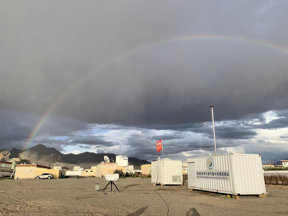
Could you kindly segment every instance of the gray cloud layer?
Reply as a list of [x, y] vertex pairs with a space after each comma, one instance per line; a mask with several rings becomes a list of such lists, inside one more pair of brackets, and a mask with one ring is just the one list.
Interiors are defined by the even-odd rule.
[[[21, 113], [31, 117], [23, 123], [20, 116], [2, 116], [0, 138], [1, 148], [11, 145], [18, 146], [27, 138], [39, 120], [39, 116], [43, 116], [52, 105], [56, 105], [51, 115], [38, 134], [37, 142], [45, 139], [48, 143], [47, 136], [69, 136], [73, 141], [52, 141], [56, 143], [115, 146], [114, 142], [107, 141], [99, 137], [83, 137], [75, 132], [90, 130], [90, 124], [116, 124], [122, 126], [152, 129], [170, 129], [178, 131], [189, 130], [211, 138], [211, 128], [202, 123], [211, 120], [209, 105], [215, 104], [215, 119], [219, 121], [240, 119], [248, 115], [248, 119], [259, 118], [260, 113], [270, 110], [285, 110], [288, 106], [288, 52], [278, 47], [288, 47], [288, 31], [286, 27], [288, 1], [220, 1], [121, 1], [114, 2], [76, 1], [15, 2], [9, 1], [1, 2], [0, 13], [0, 45], [1, 49], [0, 58], [0, 112], [8, 112]], [[257, 135], [256, 129], [273, 129], [285, 127], [288, 118], [280, 118], [263, 125], [236, 124], [220, 125], [216, 127], [218, 139], [239, 140], [251, 139]], [[260, 40], [277, 44], [278, 48], [266, 46], [260, 43], [251, 43], [246, 40], [213, 39], [209, 40], [190, 40], [158, 44], [126, 55], [130, 50], [176, 37], [202, 34], [246, 38], [256, 41]], [[179, 152], [198, 147], [198, 142], [191, 141], [181, 145]], [[166, 134], [167, 140], [181, 139], [182, 133]], [[149, 150], [139, 148], [133, 150], [135, 155]], [[151, 140], [150, 138], [137, 141], [141, 143]], [[97, 70], [108, 61], [107, 67]], [[153, 135], [152, 139], [159, 139], [159, 135]], [[114, 59], [122, 54], [123, 58]]]
[[[280, 46], [288, 43], [281, 37], [287, 34], [280, 24], [288, 17], [280, 13], [288, 4], [284, 2], [258, 1], [245, 1], [228, 4], [221, 1], [210, 2], [204, 1], [182, 2], [165, 2], [165, 4], [149, 4], [145, 2], [137, 2], [97, 3], [89, 1], [82, 3], [70, 1], [68, 5], [63, 2], [48, 2], [17, 3], [17, 7], [13, 2], [2, 3], [1, 9], [3, 33], [0, 37], [2, 49], [1, 60], [1, 98], [0, 109], [12, 109], [42, 114], [68, 89], [89, 73], [97, 70], [105, 60], [126, 52], [130, 49], [149, 43], [179, 36], [203, 33], [233, 35], [278, 42]], [[114, 62], [104, 69], [91, 76], [62, 100], [53, 113], [57, 115], [76, 118], [81, 121], [93, 123], [115, 123], [129, 125], [174, 124], [206, 121], [210, 119], [209, 104], [215, 104], [217, 112], [214, 117], [218, 120], [239, 118], [251, 113], [258, 113], [273, 109], [282, 109], [288, 106], [287, 93], [288, 89], [287, 54], [273, 49], [239, 41], [212, 40], [208, 41], [189, 41], [159, 45], [136, 53]], [[271, 21], [266, 23], [269, 15], [269, 20], [273, 20], [273, 27]]]

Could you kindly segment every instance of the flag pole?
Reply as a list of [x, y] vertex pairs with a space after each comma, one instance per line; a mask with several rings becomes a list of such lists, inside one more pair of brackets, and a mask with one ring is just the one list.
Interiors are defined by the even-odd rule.
[[163, 155], [163, 148], [164, 150], [163, 146], [163, 142], [161, 138], [162, 150], [162, 157]]
[[217, 155], [216, 146], [216, 141], [215, 132], [214, 117], [213, 110], [214, 106], [212, 105], [209, 107], [211, 108], [212, 118], [212, 122], [213, 130], [214, 140], [215, 154], [216, 155]]

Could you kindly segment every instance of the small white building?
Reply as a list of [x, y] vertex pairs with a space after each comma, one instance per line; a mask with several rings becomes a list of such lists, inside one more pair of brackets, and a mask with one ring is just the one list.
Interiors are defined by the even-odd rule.
[[62, 170], [63, 167], [60, 165], [54, 165], [53, 169], [60, 170]]
[[128, 166], [128, 157], [127, 156], [123, 156], [119, 155], [117, 156], [116, 157], [116, 163], [120, 166], [124, 167]]
[[134, 174], [135, 173], [134, 166], [135, 165], [129, 165], [124, 167], [125, 171], [125, 173]]
[[288, 160], [281, 160], [277, 162], [276, 165], [278, 167], [288, 167]]
[[288, 167], [288, 160], [281, 160], [283, 167]]
[[66, 171], [66, 174], [64, 175], [69, 176], [81, 176], [82, 175], [82, 171]]
[[157, 184], [166, 185], [183, 185], [182, 165], [182, 161], [171, 160], [167, 158], [165, 158], [160, 160], [152, 162], [151, 177], [151, 183], [155, 185]]
[[81, 166], [74, 166], [73, 171], [83, 171], [84, 169], [85, 168], [81, 168]]

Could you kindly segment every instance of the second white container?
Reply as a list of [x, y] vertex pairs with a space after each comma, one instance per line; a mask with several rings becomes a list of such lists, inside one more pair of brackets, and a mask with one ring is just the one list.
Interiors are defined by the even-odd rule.
[[181, 185], [183, 184], [182, 167], [182, 161], [171, 160], [166, 158], [156, 161], [154, 161], [150, 164], [152, 164], [151, 175], [151, 182], [152, 184], [171, 185]]

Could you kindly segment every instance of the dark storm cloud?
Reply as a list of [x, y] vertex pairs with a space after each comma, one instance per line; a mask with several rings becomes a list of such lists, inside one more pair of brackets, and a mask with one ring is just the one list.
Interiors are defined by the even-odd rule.
[[48, 145], [54, 144], [63, 145], [75, 145], [79, 144], [79, 146], [88, 145], [99, 146], [103, 146], [108, 147], [116, 145], [116, 143], [108, 141], [104, 141], [105, 137], [101, 136], [79, 136], [81, 135], [76, 136], [72, 134], [69, 137], [69, 135], [64, 138], [59, 139], [59, 137], [54, 137], [48, 138], [38, 139], [34, 142], [41, 143]]
[[[216, 136], [216, 138], [225, 139], [249, 139], [255, 137], [257, 134], [251, 126], [247, 125], [243, 125], [241, 121], [231, 121], [229, 122], [224, 122], [215, 126]], [[177, 127], [170, 127], [176, 129], [174, 130], [185, 131], [190, 131], [203, 134], [208, 137], [213, 138], [212, 121], [211, 123], [207, 122], [205, 123], [200, 123], [181, 125], [177, 125]], [[167, 128], [169, 128], [169, 125], [166, 125]], [[171, 140], [173, 137], [173, 135], [171, 135]], [[176, 136], [174, 139], [178, 138]], [[180, 135], [177, 136], [180, 138]]]
[[281, 118], [273, 120], [271, 122], [264, 124], [260, 125], [254, 128], [269, 129], [276, 129], [281, 128], [288, 127], [288, 119], [287, 117], [285, 118]]
[[26, 137], [27, 139], [27, 134], [29, 133], [31, 128], [27, 127], [24, 125], [18, 124], [15, 122], [12, 123], [12, 125], [10, 121], [9, 123], [11, 124], [4, 124], [7, 123], [2, 121], [0, 127], [1, 132], [0, 135], [0, 139], [2, 144], [5, 144], [6, 142], [24, 140]]
[[0, 149], [11, 149], [15, 147], [18, 148], [22, 148], [32, 129], [33, 121], [36, 122], [31, 115], [27, 115], [25, 116], [29, 118], [25, 118], [23, 114], [15, 112], [9, 111], [0, 111]]
[[164, 135], [160, 136], [160, 135], [150, 137], [148, 138], [152, 141], [159, 140], [163, 139], [161, 140], [171, 140], [180, 139], [184, 138], [184, 135], [179, 132], [175, 132], [173, 133], [172, 133], [168, 135]]
[[288, 136], [280, 136], [280, 138], [285, 139], [287, 139], [288, 137]]
[[[17, 3], [9, 2], [2, 3], [1, 12], [3, 18], [0, 22], [3, 30], [0, 38], [2, 50], [1, 62], [1, 109], [11, 109], [42, 114], [65, 92], [89, 73], [98, 69], [103, 62], [125, 53], [131, 49], [149, 43], [179, 36], [197, 34], [220, 34], [266, 40], [284, 45], [288, 44], [288, 33], [282, 25], [287, 16], [284, 12], [288, 5], [286, 2], [271, 3], [270, 1], [236, 1], [229, 4], [225, 1], [164, 2], [150, 4], [146, 1], [134, 2], [119, 1], [113, 3], [105, 2], [57, 2], [57, 7], [50, 1], [44, 2], [26, 1]], [[143, 126], [158, 124], [185, 124], [193, 122], [201, 122], [210, 120], [210, 104], [215, 104], [215, 116], [216, 120], [236, 119], [252, 113], [258, 113], [273, 109], [280, 109], [288, 106], [287, 97], [287, 53], [239, 41], [212, 40], [208, 41], [190, 41], [158, 45], [118, 60], [93, 75], [63, 98], [52, 114], [76, 118], [81, 122]], [[227, 20], [227, 14], [233, 14]]]
[[[232, 126], [226, 126], [222, 127], [220, 126], [216, 127], [217, 132], [216, 134], [216, 138], [231, 139], [249, 139], [255, 137], [257, 134], [258, 133], [252, 130], [253, 129], [245, 128], [238, 127], [234, 125]], [[214, 137], [212, 133], [207, 133], [207, 134], [210, 138]]]
[[[55, 116], [50, 116], [45, 122], [44, 126], [40, 128], [39, 133], [39, 135], [44, 134], [48, 134], [52, 136], [63, 136], [70, 135], [74, 132], [83, 131], [89, 131], [90, 127], [90, 125], [84, 122], [78, 121], [72, 118], [63, 117]], [[34, 128], [36, 126], [35, 124]]]
[[[252, 125], [250, 124], [249, 126], [254, 129], [276, 129], [288, 127], [288, 110], [283, 110], [279, 111], [276, 111], [277, 118], [270, 121], [266, 123], [265, 120], [258, 119], [260, 120], [258, 121], [262, 123], [260, 124]], [[246, 125], [248, 125], [247, 123]]]
[[71, 143], [84, 144], [88, 145], [103, 146], [107, 147], [112, 146], [117, 144], [109, 141], [105, 141], [102, 136], [86, 136], [84, 137], [78, 137], [72, 140]]
[[[204, 150], [210, 152], [214, 152], [214, 144], [212, 139], [208, 139], [201, 141], [194, 139], [190, 137], [190, 139], [181, 139], [173, 141], [174, 140], [163, 140], [163, 151], [166, 156], [171, 154], [171, 155], [198, 150]], [[125, 153], [131, 157], [136, 157], [150, 159], [152, 160], [157, 158], [163, 152], [158, 153], [156, 150], [155, 142], [145, 138], [135, 136], [131, 136], [126, 140], [125, 145], [129, 146]], [[219, 140], [217, 143], [217, 148], [226, 147], [234, 147], [239, 145], [239, 143], [235, 142]]]
[[[283, 160], [288, 158], [288, 153], [287, 149], [288, 148], [284, 149], [273, 148], [273, 150], [269, 149], [261, 149], [261, 155], [262, 161], [269, 162], [267, 161], [276, 162], [280, 160]], [[253, 153], [252, 151], [251, 153]]]
[[[275, 44], [279, 47], [288, 47], [288, 32], [286, 26], [288, 2], [284, 1], [216, 1], [127, 1], [121, 0], [116, 2], [78, 1], [14, 1], [1, 2], [0, 12], [1, 16], [0, 52], [0, 110], [23, 113], [22, 117], [11, 118], [0, 121], [0, 147], [9, 146], [22, 146], [40, 120], [49, 109], [54, 108], [30, 145], [34, 145], [42, 140], [53, 145], [73, 145], [79, 144], [111, 146], [115, 143], [91, 137], [91, 124], [110, 124], [106, 129], [137, 128], [142, 131], [151, 129], [162, 130], [175, 130], [170, 134], [165, 134], [163, 139], [169, 140], [167, 152], [172, 154], [175, 144], [171, 141], [182, 140], [177, 152], [186, 151], [190, 149], [209, 148], [210, 144], [186, 140], [185, 134], [175, 132], [192, 131], [212, 140], [211, 123], [211, 114], [209, 105], [215, 104], [215, 119], [218, 123], [225, 120], [239, 120], [240, 124], [234, 123], [216, 124], [216, 137], [228, 142], [221, 146], [234, 146], [233, 139], [243, 141], [257, 136], [255, 129], [275, 129], [287, 126], [287, 117], [282, 112], [283, 117], [267, 123], [261, 113], [270, 110], [280, 110], [287, 109], [288, 103], [288, 55], [286, 51], [243, 40], [214, 39], [208, 40], [191, 40], [166, 43], [140, 49], [144, 45], [151, 44], [171, 38], [193, 35], [223, 35], [227, 37], [242, 37], [256, 41], [260, 40]], [[155, 157], [151, 147], [144, 148], [146, 142], [154, 145], [153, 139], [158, 139], [159, 135], [144, 133], [147, 137], [135, 137], [136, 146], [131, 146], [133, 155], [151, 155]], [[256, 118], [261, 124], [253, 125], [248, 122]], [[130, 55], [126, 55], [129, 50], [138, 49]], [[55, 136], [68, 136], [61, 140]], [[124, 57], [112, 60], [119, 55]], [[106, 68], [101, 66], [108, 61]]]
[[[23, 149], [26, 145], [26, 143], [31, 133], [34, 131], [37, 124], [41, 118], [41, 116], [13, 111], [0, 111], [0, 149], [10, 149], [14, 148]], [[88, 124], [82, 122], [76, 121], [70, 118], [64, 117], [55, 117], [51, 116], [46, 121], [44, 127], [40, 128], [37, 134], [37, 137], [35, 137], [29, 147], [42, 143], [46, 144], [51, 147], [55, 147], [56, 144], [60, 145], [63, 144], [71, 144], [71, 142], [64, 140], [57, 140], [52, 137], [64, 136], [73, 137], [78, 133], [84, 131], [88, 133], [90, 128]], [[57, 147], [58, 151], [63, 149], [60, 149]]]

